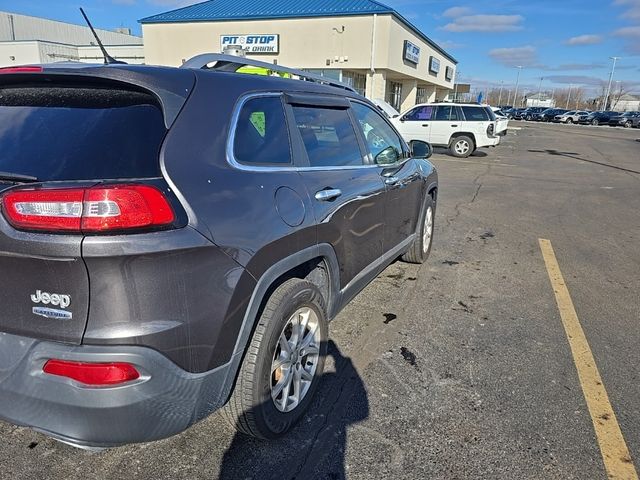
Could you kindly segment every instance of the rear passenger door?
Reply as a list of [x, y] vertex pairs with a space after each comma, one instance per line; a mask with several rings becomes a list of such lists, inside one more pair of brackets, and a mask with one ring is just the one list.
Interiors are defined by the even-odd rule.
[[452, 134], [460, 130], [460, 119], [458, 108], [456, 105], [438, 105], [433, 121], [431, 123], [431, 130], [430, 143], [437, 145], [448, 146]]
[[376, 110], [365, 104], [357, 101], [352, 101], [352, 107], [371, 160], [380, 169], [379, 173], [384, 180], [386, 189], [385, 200], [385, 214], [384, 251], [389, 252], [407, 240], [416, 230], [416, 224], [422, 200], [423, 182], [418, 167], [414, 161], [408, 158], [408, 151], [400, 138], [389, 124]]
[[288, 106], [287, 114], [293, 131], [292, 142], [299, 171], [312, 202], [317, 225], [318, 242], [330, 244], [336, 252], [340, 266], [341, 288], [345, 288], [357, 275], [382, 256], [384, 235], [384, 202], [385, 186], [378, 167], [367, 162], [366, 150], [355, 130], [356, 126], [348, 102], [345, 98], [310, 94], [300, 95], [284, 95]]

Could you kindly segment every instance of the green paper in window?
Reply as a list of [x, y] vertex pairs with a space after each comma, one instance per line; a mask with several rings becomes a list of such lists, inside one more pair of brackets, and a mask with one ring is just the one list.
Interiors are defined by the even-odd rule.
[[265, 116], [264, 112], [253, 112], [250, 116], [250, 120], [253, 125], [256, 129], [259, 134], [263, 137], [265, 137], [266, 129], [266, 123]]

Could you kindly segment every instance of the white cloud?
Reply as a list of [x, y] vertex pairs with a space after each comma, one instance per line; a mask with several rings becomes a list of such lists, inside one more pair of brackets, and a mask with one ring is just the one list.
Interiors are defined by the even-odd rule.
[[614, 35], [624, 37], [640, 37], [640, 26], [633, 26], [629, 27], [624, 27], [619, 29], [614, 32]]
[[452, 22], [444, 26], [443, 29], [448, 31], [455, 32], [502, 32], [522, 30], [523, 26], [521, 24], [524, 19], [521, 15], [465, 15], [455, 18]]
[[456, 6], [448, 9], [443, 12], [442, 16], [445, 17], [452, 18], [456, 18], [462, 16], [471, 14], [472, 10], [471, 9], [467, 7]]
[[537, 52], [534, 46], [522, 46], [524, 47], [498, 48], [489, 51], [489, 56], [493, 58], [496, 61], [506, 66], [510, 67], [521, 66], [526, 67], [537, 66]]
[[615, 0], [614, 5], [625, 7], [628, 9], [621, 15], [621, 18], [626, 19], [640, 19], [640, 0]]
[[589, 34], [584, 34], [586, 35], [581, 35], [569, 38], [566, 42], [568, 45], [575, 46], [589, 45], [598, 44], [603, 41], [603, 37], [601, 35]]
[[136, 0], [112, 0], [113, 3], [117, 5], [134, 5], [136, 4]]

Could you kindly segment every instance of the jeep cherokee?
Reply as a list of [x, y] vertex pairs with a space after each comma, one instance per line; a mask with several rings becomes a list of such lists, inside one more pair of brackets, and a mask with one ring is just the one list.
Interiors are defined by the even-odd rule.
[[176, 68], [142, 66], [53, 64], [0, 70], [0, 261], [3, 308], [0, 317], [0, 417], [79, 447], [98, 448], [159, 439], [178, 433], [219, 408], [241, 432], [269, 439], [286, 433], [304, 414], [318, 385], [327, 345], [327, 323], [395, 258], [424, 263], [431, 249], [437, 194], [437, 173], [429, 161], [430, 145], [420, 142], [406, 143], [373, 104], [344, 85], [278, 66], [297, 79], [236, 73], [242, 66], [262, 63], [219, 55], [204, 55]]

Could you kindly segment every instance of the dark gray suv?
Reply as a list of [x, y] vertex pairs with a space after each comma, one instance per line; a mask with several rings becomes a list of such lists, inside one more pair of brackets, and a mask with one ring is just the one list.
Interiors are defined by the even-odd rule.
[[247, 61], [214, 55], [190, 61], [182, 68], [118, 65], [96, 66], [60, 65], [0, 69], [0, 294], [0, 417], [16, 424], [29, 426], [62, 441], [88, 448], [154, 440], [176, 434], [219, 408], [241, 432], [272, 439], [288, 431], [305, 412], [322, 374], [327, 341], [327, 323], [396, 257], [421, 264], [430, 252], [437, 193], [437, 173], [428, 161], [430, 146], [420, 141], [408, 146], [372, 103], [344, 86], [299, 72], [305, 80], [235, 73]]

